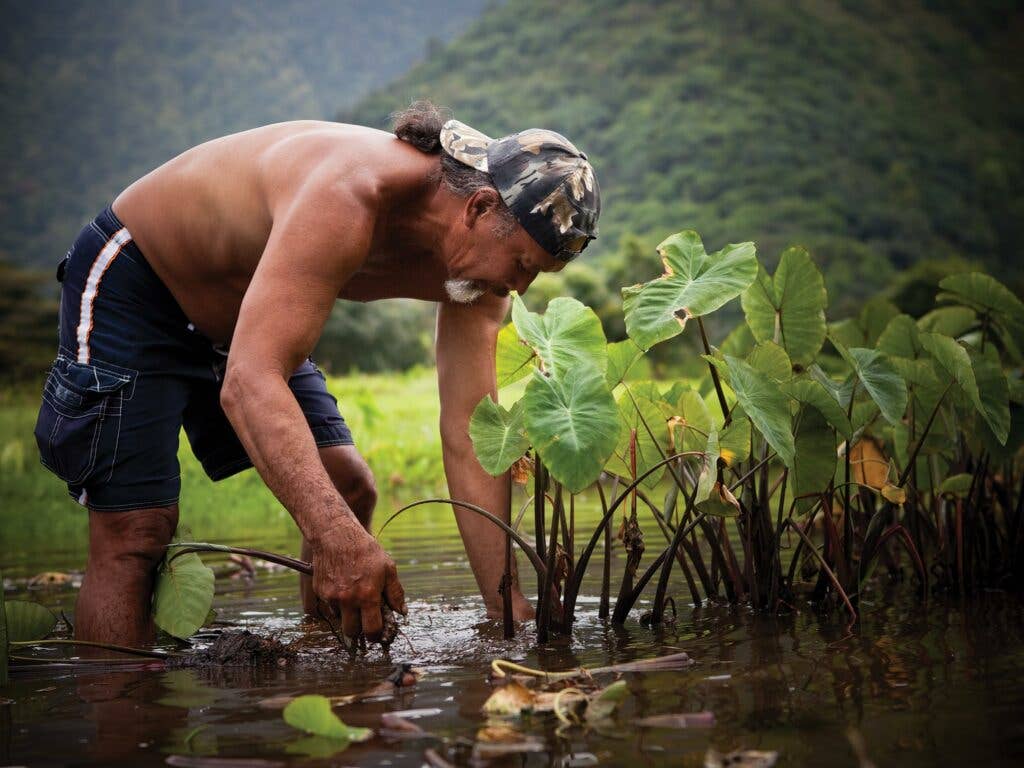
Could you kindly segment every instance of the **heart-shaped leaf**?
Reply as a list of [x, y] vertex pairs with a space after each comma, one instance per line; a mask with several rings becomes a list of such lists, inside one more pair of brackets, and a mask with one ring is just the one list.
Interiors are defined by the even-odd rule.
[[943, 292], [936, 297], [940, 301], [955, 301], [975, 309], [978, 313], [996, 315], [1020, 323], [1024, 322], [1024, 303], [1015, 294], [994, 278], [984, 273], [974, 272], [947, 276], [938, 283]]
[[563, 377], [547, 376], [536, 370], [522, 398], [526, 431], [534, 448], [539, 454], [555, 479], [562, 483], [570, 492], [577, 493], [595, 481], [615, 447], [620, 429], [619, 413], [602, 371], [592, 364], [579, 364], [571, 375]]
[[1008, 384], [999, 359], [998, 353], [993, 346], [989, 345], [984, 353], [972, 349], [970, 355], [973, 371], [979, 394], [980, 412], [985, 422], [1000, 445], [1005, 445], [1008, 437], [1011, 421]]
[[742, 360], [727, 355], [725, 359], [729, 369], [731, 386], [741, 406], [754, 425], [787, 466], [792, 466], [795, 449], [788, 398], [774, 381]]
[[481, 400], [474, 410], [469, 423], [469, 432], [476, 455], [482, 467], [490, 474], [496, 476], [501, 475], [528, 450], [530, 443], [525, 431], [522, 402], [516, 402], [509, 411], [492, 400], [489, 394]]
[[803, 368], [810, 364], [817, 355], [826, 337], [825, 308], [827, 304], [827, 295], [823, 278], [807, 251], [794, 246], [783, 253], [773, 278], [763, 268], [759, 268], [758, 277], [742, 296], [742, 304], [748, 325], [755, 339], [760, 342], [773, 341], [783, 347], [794, 364]]
[[329, 699], [321, 695], [302, 695], [290, 702], [283, 711], [283, 717], [286, 723], [309, 734], [347, 742], [358, 742], [365, 741], [372, 737], [373, 731], [367, 728], [351, 727], [342, 722], [333, 711]]
[[[617, 406], [619, 411], [621, 426], [615, 451], [609, 463], [609, 470], [625, 478], [631, 478], [631, 432], [636, 431], [635, 450], [637, 476], [643, 475], [666, 456], [669, 448], [669, 430], [661, 396], [653, 382], [642, 382], [628, 386], [618, 399]], [[655, 471], [642, 482], [645, 487], [654, 488], [663, 477], [664, 471]]]
[[606, 378], [609, 388], [613, 389], [625, 379], [632, 369], [636, 375], [635, 369], [640, 367], [638, 363], [643, 357], [643, 351], [630, 338], [620, 342], [611, 343], [607, 345], [607, 356], [608, 360]]
[[[792, 468], [792, 495], [797, 498], [809, 494], [823, 492], [828, 486], [835, 473], [837, 463], [836, 440], [835, 432], [821, 412], [813, 406], [804, 405], [798, 415], [794, 437], [795, 447], [795, 456]], [[796, 507], [802, 512], [808, 511], [815, 503], [815, 498], [799, 498]], [[825, 393], [827, 400], [832, 399]]]
[[879, 350], [854, 347], [847, 349], [837, 339], [832, 339], [833, 344], [853, 370], [857, 379], [880, 409], [884, 418], [892, 424], [898, 423], [906, 410], [907, 396], [906, 384], [892, 365]]
[[844, 438], [849, 439], [852, 433], [852, 427], [846, 413], [835, 397], [818, 381], [806, 378], [798, 378], [786, 383], [782, 387], [783, 391], [799, 404], [811, 406], [821, 413], [825, 418]]
[[180, 639], [188, 639], [204, 624], [211, 608], [214, 594], [214, 575], [211, 569], [205, 566], [195, 552], [176, 556], [171, 552], [165, 559], [158, 573], [153, 598], [153, 617], [157, 626], [169, 634]]
[[791, 361], [785, 350], [775, 342], [765, 341], [757, 344], [747, 359], [748, 363], [755, 369], [766, 375], [771, 379], [779, 383], [786, 382], [792, 378], [793, 370]]
[[509, 323], [501, 329], [497, 337], [496, 346], [496, 366], [497, 384], [499, 388], [505, 386], [521, 379], [528, 375], [534, 366], [535, 353], [530, 347], [522, 342], [513, 324]]
[[691, 230], [670, 236], [657, 247], [664, 264], [664, 274], [648, 282], [623, 289], [625, 321], [628, 334], [643, 350], [680, 333], [689, 318], [704, 315], [717, 309], [747, 289], [756, 277], [758, 267], [753, 243], [731, 244], [712, 254], [707, 254], [698, 234]]
[[603, 375], [607, 367], [606, 341], [601, 323], [594, 311], [573, 298], [557, 297], [550, 302], [544, 315], [531, 313], [517, 294], [513, 299], [512, 319], [520, 338], [529, 345], [540, 359], [545, 372], [558, 377], [573, 371], [577, 366], [584, 364], [595, 366]]

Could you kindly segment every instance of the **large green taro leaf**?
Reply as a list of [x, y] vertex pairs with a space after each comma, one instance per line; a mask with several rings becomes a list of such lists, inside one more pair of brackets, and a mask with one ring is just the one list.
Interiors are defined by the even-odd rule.
[[971, 349], [970, 357], [978, 389], [981, 407], [981, 414], [989, 428], [1000, 445], [1005, 445], [1008, 437], [1011, 420], [1009, 405], [1009, 393], [1007, 381], [1000, 362], [998, 353], [993, 346], [989, 345], [984, 353]]
[[642, 367], [640, 363], [644, 353], [630, 338], [623, 341], [607, 344], [607, 362], [606, 378], [609, 388], [613, 389], [632, 374], [635, 378], [638, 369]]
[[980, 414], [985, 415], [970, 357], [965, 347], [950, 337], [934, 333], [921, 333], [919, 337], [924, 348], [934, 359], [940, 370], [945, 376], [942, 383], [946, 385], [951, 379], [962, 401], [968, 403]]
[[521, 341], [514, 325], [510, 323], [501, 329], [497, 337], [496, 350], [496, 370], [498, 387], [503, 387], [527, 376], [534, 366], [535, 354], [531, 348]]
[[939, 333], [956, 338], [962, 335], [973, 327], [977, 327], [978, 321], [976, 312], [971, 308], [957, 305], [936, 308], [923, 316], [916, 322], [919, 330]]
[[726, 355], [726, 363], [730, 372], [731, 386], [741, 406], [754, 425], [787, 466], [792, 465], [795, 450], [789, 401], [777, 383], [742, 360]]
[[812, 362], [817, 355], [826, 337], [825, 308], [827, 304], [827, 295], [823, 278], [807, 251], [794, 246], [783, 253], [773, 278], [760, 266], [757, 278], [742, 296], [742, 305], [748, 325], [755, 339], [760, 342], [773, 341], [785, 349], [794, 365], [804, 368]]
[[785, 350], [775, 342], [765, 341], [757, 344], [751, 353], [747, 358], [747, 362], [754, 368], [780, 384], [790, 380], [793, 375], [793, 369], [791, 361]]
[[174, 557], [172, 552], [164, 561], [158, 573], [153, 597], [153, 618], [158, 627], [174, 637], [186, 639], [193, 635], [205, 622], [211, 608], [214, 592], [214, 576], [212, 570], [205, 566], [195, 552]]
[[698, 234], [691, 230], [670, 236], [657, 247], [665, 268], [663, 275], [648, 282], [623, 288], [625, 322], [628, 335], [645, 350], [680, 333], [688, 319], [712, 312], [743, 292], [756, 278], [758, 269], [754, 243], [731, 244], [712, 254], [707, 254]]
[[525, 432], [522, 402], [516, 402], [509, 411], [495, 401], [488, 395], [481, 400], [474, 410], [469, 423], [469, 432], [476, 455], [482, 467], [490, 474], [496, 476], [503, 473], [529, 449], [529, 440]]
[[915, 359], [921, 356], [922, 350], [920, 343], [918, 325], [909, 315], [901, 314], [892, 318], [877, 340], [876, 348], [890, 358], [898, 358]]
[[686, 386], [673, 387], [667, 395], [667, 400], [663, 406], [672, 426], [676, 451], [703, 451], [709, 435], [713, 428], [713, 421], [708, 408], [698, 392]]
[[829, 325], [828, 335], [831, 340], [837, 340], [845, 347], [873, 347], [881, 334], [892, 318], [899, 314], [899, 309], [890, 301], [880, 296], [867, 300], [856, 318], [849, 318]]
[[590, 365], [596, 367], [603, 375], [607, 367], [606, 341], [601, 323], [594, 311], [573, 298], [559, 297], [551, 300], [544, 315], [531, 313], [517, 294], [513, 299], [512, 320], [520, 338], [529, 345], [540, 359], [544, 371], [558, 377], [573, 371], [580, 365]]
[[851, 367], [859, 383], [878, 406], [884, 418], [892, 424], [898, 423], [906, 410], [908, 397], [905, 381], [879, 350], [854, 347], [848, 349], [836, 339], [832, 339], [833, 344]]
[[615, 448], [620, 429], [619, 413], [602, 371], [592, 364], [579, 366], [572, 374], [564, 377], [548, 376], [537, 370], [527, 386], [523, 399], [525, 427], [532, 444], [554, 477], [573, 493], [578, 493], [597, 479], [608, 458]]
[[746, 460], [749, 456], [751, 427], [749, 418], [742, 411], [742, 407], [737, 407], [732, 410], [730, 424], [721, 429], [718, 436], [720, 456], [727, 466], [734, 466], [738, 463]]
[[44, 638], [54, 629], [57, 620], [53, 613], [45, 607], [36, 603], [24, 601], [7, 601], [4, 607], [7, 627], [7, 642], [22, 642], [40, 640]]
[[[816, 407], [805, 405], [799, 414], [795, 433], [795, 457], [792, 468], [792, 496], [797, 497], [821, 493], [827, 488], [834, 475], [837, 463], [836, 433]], [[807, 511], [816, 503], [813, 497], [797, 499], [797, 507], [802, 513]]]
[[852, 428], [845, 410], [820, 381], [808, 378], [798, 378], [782, 385], [783, 391], [799, 404], [812, 407], [821, 413], [829, 424], [837, 430], [844, 438], [849, 439], [852, 434]]
[[997, 280], [984, 273], [974, 272], [947, 276], [940, 281], [939, 286], [943, 292], [938, 295], [938, 300], [943, 301], [953, 300], [973, 308], [981, 314], [996, 315], [1020, 323], [1024, 322], [1024, 303], [1016, 295]]
[[[641, 476], [669, 454], [669, 428], [660, 393], [653, 382], [641, 382], [629, 386], [619, 397], [617, 403], [621, 424], [615, 451], [609, 462], [609, 470], [625, 478], [632, 478], [631, 468], [632, 460], [630, 447], [632, 431], [636, 432], [635, 449], [637, 476]], [[641, 483], [648, 488], [654, 488], [663, 477], [664, 471], [655, 471]]]

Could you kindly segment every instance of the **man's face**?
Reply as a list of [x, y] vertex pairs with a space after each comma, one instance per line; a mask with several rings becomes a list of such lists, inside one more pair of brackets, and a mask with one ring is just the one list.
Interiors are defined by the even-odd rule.
[[499, 214], [492, 210], [467, 218], [454, 249], [454, 256], [449, 265], [449, 277], [444, 286], [451, 300], [461, 303], [470, 303], [487, 292], [506, 297], [511, 290], [524, 294], [540, 272], [559, 272], [566, 263], [548, 254], [518, 223], [511, 227], [499, 219]]

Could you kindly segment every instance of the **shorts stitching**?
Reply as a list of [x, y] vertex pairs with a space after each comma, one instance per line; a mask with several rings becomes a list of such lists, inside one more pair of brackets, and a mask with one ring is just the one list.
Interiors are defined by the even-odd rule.
[[[112, 479], [113, 473], [117, 463], [117, 457], [120, 435], [124, 420], [123, 415], [123, 402], [119, 402], [118, 407], [117, 431], [115, 438], [115, 442], [112, 454], [110, 471], [107, 476], [102, 482], [106, 483]], [[119, 400], [123, 398], [123, 390], [119, 390], [118, 393]]]

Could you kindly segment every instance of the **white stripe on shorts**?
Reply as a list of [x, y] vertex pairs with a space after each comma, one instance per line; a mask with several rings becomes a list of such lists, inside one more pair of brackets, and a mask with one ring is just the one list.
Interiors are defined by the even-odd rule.
[[77, 329], [78, 352], [77, 359], [79, 363], [86, 364], [90, 362], [89, 338], [93, 327], [93, 307], [100, 283], [104, 273], [124, 246], [133, 239], [126, 227], [122, 227], [108, 240], [95, 259], [90, 269], [82, 296], [80, 307], [80, 317]]

